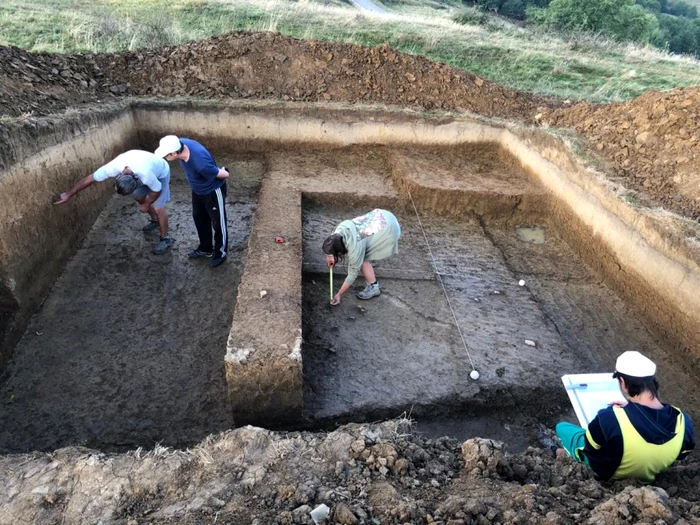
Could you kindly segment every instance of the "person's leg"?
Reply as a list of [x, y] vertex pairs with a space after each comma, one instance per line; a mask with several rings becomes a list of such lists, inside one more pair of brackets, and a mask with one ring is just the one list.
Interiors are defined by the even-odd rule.
[[225, 205], [226, 185], [225, 183], [211, 194], [211, 199], [208, 211], [210, 219], [214, 232], [214, 256], [210, 264], [215, 267], [227, 257], [228, 242], [227, 225], [227, 219]]
[[370, 261], [364, 261], [361, 266], [361, 271], [367, 283], [367, 284], [371, 284], [375, 282], [376, 278], [374, 270], [372, 265]]
[[557, 436], [560, 440], [564, 449], [568, 455], [578, 462], [582, 462], [582, 461], [577, 452], [585, 448], [585, 436], [586, 430], [579, 426], [566, 422], [561, 422], [556, 425], [555, 431]]
[[[157, 255], [163, 254], [169, 249], [173, 242], [172, 238], [169, 237], [168, 232], [168, 215], [166, 210], [164, 207], [154, 209], [154, 213], [156, 214], [160, 231], [160, 240], [153, 252]], [[151, 206], [152, 210], [153, 206]]]
[[168, 237], [168, 232], [169, 226], [168, 219], [168, 215], [165, 207], [157, 209], [152, 207], [149, 210], [150, 213], [152, 211], [155, 217], [158, 222], [160, 233], [161, 238], [165, 238]]
[[199, 196], [192, 192], [192, 201], [193, 217], [198, 235], [199, 239], [199, 245], [197, 251], [207, 254], [212, 252], [212, 231], [211, 222], [208, 211], [208, 206], [209, 196]]
[[361, 266], [361, 270], [367, 284], [363, 290], [357, 294], [357, 297], [362, 300], [368, 300], [381, 294], [381, 291], [379, 283], [376, 279], [375, 273], [372, 264], [368, 261], [364, 261]]

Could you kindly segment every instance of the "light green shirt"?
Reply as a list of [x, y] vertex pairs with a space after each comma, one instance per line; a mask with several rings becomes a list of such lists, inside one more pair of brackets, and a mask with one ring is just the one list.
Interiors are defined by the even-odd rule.
[[347, 256], [348, 274], [344, 282], [352, 284], [360, 273], [362, 263], [369, 260], [380, 260], [398, 253], [398, 242], [401, 232], [399, 224], [395, 216], [387, 210], [375, 209], [365, 215], [341, 222], [333, 232], [341, 235], [345, 246], [348, 251]]

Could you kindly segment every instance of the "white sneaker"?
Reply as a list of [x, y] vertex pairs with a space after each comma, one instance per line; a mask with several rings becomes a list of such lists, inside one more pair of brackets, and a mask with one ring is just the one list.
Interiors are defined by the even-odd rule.
[[380, 295], [381, 291], [379, 282], [378, 281], [373, 284], [368, 284], [362, 291], [357, 294], [357, 297], [362, 300], [367, 300]]

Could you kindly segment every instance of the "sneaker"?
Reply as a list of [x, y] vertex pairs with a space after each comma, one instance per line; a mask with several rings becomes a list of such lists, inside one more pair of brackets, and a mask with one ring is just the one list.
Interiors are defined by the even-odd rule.
[[145, 232], [149, 232], [154, 230], [158, 228], [159, 224], [157, 220], [149, 220], [148, 223], [141, 229]]
[[548, 450], [552, 452], [552, 454], [556, 455], [558, 449], [562, 446], [558, 438], [551, 430], [547, 428], [543, 425], [540, 425], [540, 431], [537, 437], [538, 444], [543, 448]]
[[213, 255], [213, 253], [211, 252], [207, 252], [196, 249], [189, 252], [188, 257], [188, 258], [193, 259], [197, 259], [205, 257], [210, 259]]
[[221, 264], [226, 260], [226, 256], [222, 257], [218, 256], [214, 256], [210, 262], [210, 267], [214, 268], [215, 267], [219, 266]]
[[362, 300], [367, 300], [379, 295], [381, 292], [379, 283], [378, 281], [373, 284], [368, 284], [362, 291], [357, 294], [357, 297]]
[[165, 253], [169, 249], [173, 242], [172, 238], [168, 237], [162, 238], [161, 236], [160, 241], [153, 251], [154, 254], [159, 255]]

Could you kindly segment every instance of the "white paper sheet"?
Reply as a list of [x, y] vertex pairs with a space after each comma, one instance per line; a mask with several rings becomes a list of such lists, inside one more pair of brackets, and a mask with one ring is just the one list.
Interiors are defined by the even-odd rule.
[[620, 391], [618, 381], [612, 378], [612, 372], [608, 373], [590, 374], [575, 374], [562, 376], [562, 380], [566, 389], [580, 424], [583, 428], [587, 428], [590, 423], [601, 409], [605, 408], [615, 401], [624, 401], [624, 397]]

